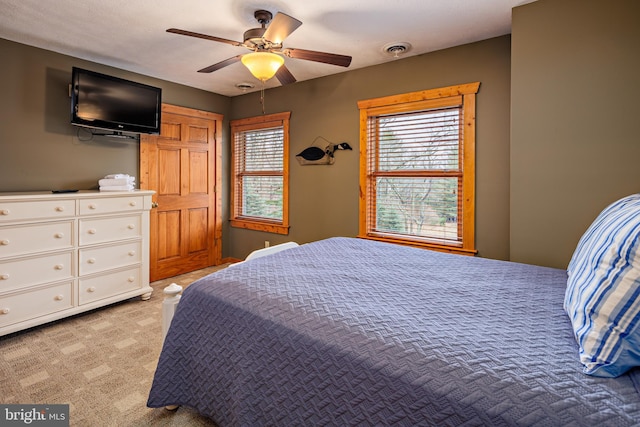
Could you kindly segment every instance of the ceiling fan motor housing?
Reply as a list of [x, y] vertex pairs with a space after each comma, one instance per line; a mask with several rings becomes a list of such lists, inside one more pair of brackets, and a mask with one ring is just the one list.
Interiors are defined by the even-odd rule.
[[252, 46], [258, 48], [264, 47], [264, 41], [262, 37], [266, 31], [266, 25], [272, 20], [273, 16], [271, 12], [264, 10], [258, 10], [253, 13], [255, 18], [261, 26], [260, 28], [256, 28], [250, 29], [245, 32], [243, 37], [245, 45]]
[[258, 47], [263, 46], [264, 42], [262, 38], [267, 28], [253, 28], [245, 31], [244, 36], [244, 42], [246, 45]]

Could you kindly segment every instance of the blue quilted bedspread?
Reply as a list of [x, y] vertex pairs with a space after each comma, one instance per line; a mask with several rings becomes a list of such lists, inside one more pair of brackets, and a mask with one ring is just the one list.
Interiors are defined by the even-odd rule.
[[640, 425], [640, 398], [634, 386], [634, 372], [612, 380], [583, 375], [569, 321], [562, 308], [567, 275], [564, 270], [447, 254], [352, 238], [330, 238], [232, 266], [193, 283], [185, 291], [167, 336], [148, 401], [150, 408], [173, 404], [191, 406], [221, 426], [450, 426], [509, 425], [532, 426], [614, 426]]

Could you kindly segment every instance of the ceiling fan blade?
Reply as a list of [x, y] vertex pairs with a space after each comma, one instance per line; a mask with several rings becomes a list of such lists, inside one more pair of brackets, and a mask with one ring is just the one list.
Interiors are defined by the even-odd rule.
[[212, 72], [233, 64], [240, 61], [242, 57], [242, 55], [238, 55], [238, 56], [233, 57], [220, 62], [202, 69], [198, 70], [199, 73], [210, 73]]
[[286, 85], [288, 84], [295, 83], [296, 79], [286, 67], [285, 65], [282, 65], [278, 70], [275, 75], [275, 76], [282, 85]]
[[264, 33], [263, 38], [275, 44], [281, 44], [284, 40], [287, 37], [300, 26], [302, 22], [290, 16], [280, 12], [278, 12], [269, 25]]
[[227, 39], [217, 37], [199, 33], [174, 28], [166, 29], [167, 32], [177, 34], [193, 37], [199, 38], [212, 41], [220, 42], [233, 45], [234, 46], [243, 46], [243, 43]]
[[329, 53], [293, 48], [287, 48], [282, 50], [282, 53], [286, 56], [293, 58], [318, 62], [340, 66], [347, 67], [350, 65], [352, 58], [349, 56]]

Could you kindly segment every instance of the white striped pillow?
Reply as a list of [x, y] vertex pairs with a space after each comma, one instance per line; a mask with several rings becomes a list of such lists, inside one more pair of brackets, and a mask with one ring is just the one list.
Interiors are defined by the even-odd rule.
[[640, 193], [616, 201], [602, 211], [587, 230], [580, 240], [568, 267], [568, 279], [564, 307], [571, 320], [575, 336], [580, 348], [580, 359], [586, 374], [605, 377], [615, 377], [640, 364]]

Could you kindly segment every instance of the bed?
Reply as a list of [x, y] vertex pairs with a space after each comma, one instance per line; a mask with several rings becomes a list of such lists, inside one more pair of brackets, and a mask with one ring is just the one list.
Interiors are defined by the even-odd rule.
[[568, 271], [509, 262], [448, 254], [355, 238], [337, 237], [298, 246], [227, 268], [194, 282], [184, 291], [166, 338], [148, 400], [150, 408], [184, 404], [213, 419], [219, 426], [335, 426], [376, 425], [417, 426], [422, 425], [623, 426], [640, 424], [640, 401], [636, 369], [613, 379], [585, 375], [578, 359], [578, 346], [563, 306]]

